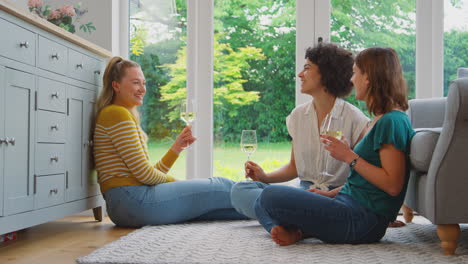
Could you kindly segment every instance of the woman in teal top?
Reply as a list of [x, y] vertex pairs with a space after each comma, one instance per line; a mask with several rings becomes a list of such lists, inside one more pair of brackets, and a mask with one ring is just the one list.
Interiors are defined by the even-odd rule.
[[410, 145], [414, 132], [405, 111], [408, 107], [405, 82], [397, 53], [393, 49], [373, 47], [365, 50], [357, 55], [351, 80], [356, 88], [356, 98], [365, 102], [369, 111], [375, 117], [369, 125], [364, 137], [352, 150], [346, 141], [323, 135], [322, 141], [332, 157], [348, 164], [352, 169], [345, 185], [332, 191], [315, 193], [285, 186], [268, 186], [256, 201], [255, 210], [259, 221], [271, 235], [272, 239], [279, 245], [289, 245], [307, 237], [315, 237], [329, 243], [369, 243], [379, 241], [384, 235], [389, 223], [394, 220], [403, 202], [408, 180], [409, 163], [408, 158]]

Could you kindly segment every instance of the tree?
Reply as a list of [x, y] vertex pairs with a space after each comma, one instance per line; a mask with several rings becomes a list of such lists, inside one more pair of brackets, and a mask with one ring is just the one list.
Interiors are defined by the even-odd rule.
[[445, 32], [444, 37], [444, 95], [447, 95], [450, 82], [457, 78], [457, 69], [460, 67], [468, 67], [468, 32], [460, 30], [452, 30], [448, 32]]
[[[219, 107], [215, 107], [215, 126], [224, 126], [224, 120], [231, 119], [239, 119], [240, 110], [243, 106], [251, 104], [259, 100], [259, 93], [254, 91], [245, 91], [242, 85], [248, 81], [242, 78], [242, 72], [247, 71], [250, 67], [249, 61], [254, 60], [263, 60], [264, 57], [260, 49], [249, 47], [244, 47], [233, 50], [229, 44], [222, 44], [215, 40], [219, 37], [215, 37], [214, 48], [215, 53], [214, 74], [214, 104]], [[177, 59], [175, 63], [167, 65], [171, 79], [168, 83], [161, 88], [162, 96], [161, 100], [167, 103], [170, 110], [168, 114], [168, 121], [173, 122], [179, 119], [179, 109], [180, 101], [186, 97], [186, 46], [179, 50]]]

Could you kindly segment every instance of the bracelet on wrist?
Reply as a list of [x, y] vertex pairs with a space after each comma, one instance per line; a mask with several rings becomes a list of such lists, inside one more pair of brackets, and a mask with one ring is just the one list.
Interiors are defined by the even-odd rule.
[[352, 160], [350, 164], [349, 163], [350, 168], [354, 168], [355, 164], [356, 166], [357, 160], [361, 157], [358, 155], [357, 157]]

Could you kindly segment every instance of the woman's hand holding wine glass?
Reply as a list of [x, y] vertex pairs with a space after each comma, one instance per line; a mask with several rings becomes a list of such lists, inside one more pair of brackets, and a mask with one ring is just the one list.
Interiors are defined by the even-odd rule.
[[189, 146], [196, 141], [196, 139], [192, 134], [191, 125], [187, 125], [181, 132], [177, 137], [171, 148], [176, 154], [180, 154], [180, 152], [181, 152]]
[[266, 174], [262, 168], [256, 163], [251, 161], [247, 161], [245, 164], [245, 175], [246, 177], [251, 179], [254, 181], [258, 181], [266, 183], [266, 178], [267, 178]]

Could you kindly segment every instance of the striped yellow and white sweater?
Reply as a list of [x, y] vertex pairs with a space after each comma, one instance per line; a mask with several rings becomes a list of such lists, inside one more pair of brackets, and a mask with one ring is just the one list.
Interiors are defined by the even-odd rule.
[[154, 185], [162, 183], [174, 181], [174, 178], [166, 174], [172, 166], [178, 157], [176, 153], [169, 149], [162, 159], [153, 166], [150, 163], [145, 135], [133, 116], [126, 108], [115, 105], [110, 105], [101, 110], [97, 118], [94, 134], [94, 157], [100, 185], [102, 193], [112, 188], [120, 186], [143, 185]]

